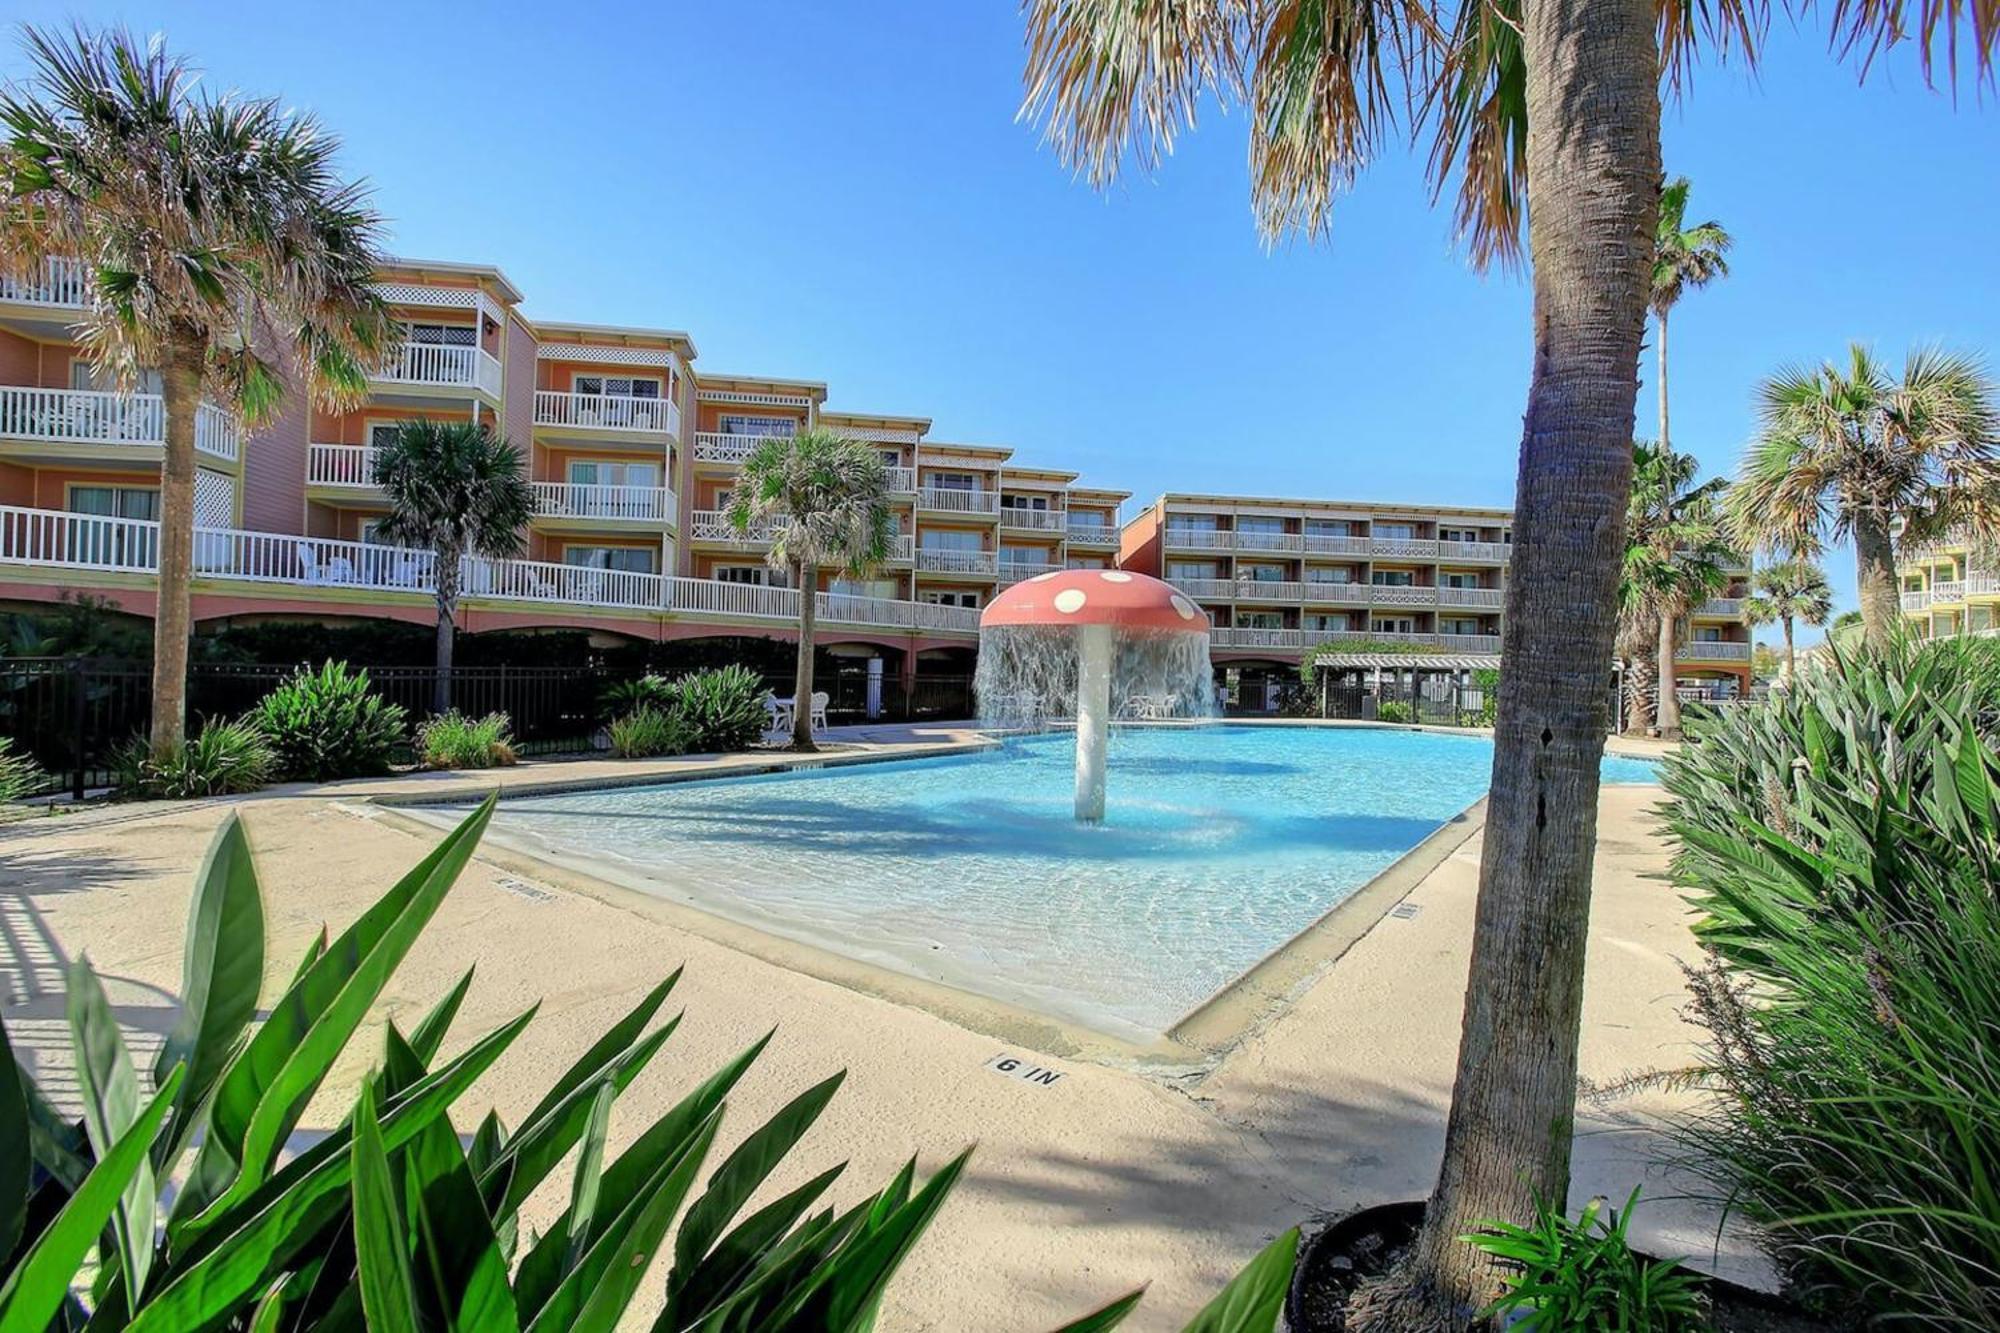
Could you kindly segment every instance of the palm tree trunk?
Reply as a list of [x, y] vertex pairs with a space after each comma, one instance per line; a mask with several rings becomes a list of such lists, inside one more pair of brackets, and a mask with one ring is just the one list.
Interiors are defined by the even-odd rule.
[[1781, 617], [1785, 651], [1784, 660], [1783, 679], [1788, 686], [1792, 683], [1795, 677], [1794, 620], [1789, 614]]
[[455, 611], [458, 592], [460, 556], [456, 550], [438, 550], [435, 564], [436, 580], [435, 596], [437, 613], [434, 664], [434, 681], [431, 709], [435, 716], [450, 712], [452, 695], [451, 680], [455, 643]]
[[168, 347], [162, 368], [165, 441], [162, 467], [152, 690], [152, 718], [149, 743], [154, 758], [163, 758], [180, 747], [185, 737], [187, 669], [191, 628], [191, 578], [196, 472], [195, 429], [201, 389], [203, 344], [179, 340]]
[[1659, 446], [1662, 454], [1671, 457], [1671, 448], [1669, 423], [1668, 356], [1668, 313], [1664, 309], [1655, 311], [1658, 335], [1656, 345]]
[[1653, 701], [1658, 677], [1655, 646], [1650, 635], [1640, 634], [1621, 648], [1621, 655], [1626, 663], [1625, 677], [1626, 731], [1627, 735], [1644, 736], [1651, 731], [1654, 719]]
[[1681, 735], [1681, 713], [1677, 690], [1676, 652], [1678, 645], [1679, 616], [1675, 608], [1666, 608], [1660, 615], [1658, 631], [1657, 653], [1659, 681], [1656, 721], [1660, 737], [1669, 740], [1679, 740]]
[[798, 567], [800, 604], [800, 630], [796, 664], [794, 702], [793, 749], [800, 751], [813, 751], [817, 749], [811, 730], [811, 699], [814, 671], [814, 638], [816, 622], [817, 570], [815, 565], [803, 564]]
[[1458, 1239], [1488, 1218], [1532, 1223], [1536, 1197], [1563, 1199], [1569, 1184], [1584, 959], [1619, 576], [1633, 460], [1632, 442], [1660, 180], [1658, 75], [1654, 7], [1648, 0], [1526, 0], [1522, 7], [1528, 112], [1528, 168], [1534, 295], [1534, 358], [1517, 485], [1515, 533], [1504, 630], [1500, 703], [1460, 1051], [1439, 1179], [1408, 1262], [1362, 1305], [1373, 1328], [1469, 1321], [1501, 1289], [1502, 1265]]
[[1864, 630], [1864, 642], [1870, 650], [1880, 651], [1888, 646], [1900, 616], [1900, 608], [1891, 531], [1878, 510], [1870, 508], [1855, 513], [1852, 523], [1856, 555], [1857, 589]]

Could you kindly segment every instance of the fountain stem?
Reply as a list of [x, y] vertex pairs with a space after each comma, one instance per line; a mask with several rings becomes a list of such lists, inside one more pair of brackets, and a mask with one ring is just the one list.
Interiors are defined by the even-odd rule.
[[1114, 654], [1114, 627], [1109, 624], [1085, 624], [1076, 628], [1079, 663], [1077, 703], [1075, 776], [1075, 817], [1080, 821], [1101, 822], [1105, 812], [1105, 783], [1112, 671]]

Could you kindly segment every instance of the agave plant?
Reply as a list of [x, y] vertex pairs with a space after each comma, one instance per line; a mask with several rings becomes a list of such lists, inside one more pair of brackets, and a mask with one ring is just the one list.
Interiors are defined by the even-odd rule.
[[[319, 1141], [281, 1162], [301, 1115], [464, 867], [493, 812], [491, 798], [335, 940], [322, 930], [261, 1025], [253, 1023], [266, 962], [264, 905], [246, 836], [233, 813], [222, 824], [197, 879], [184, 958], [183, 1011], [143, 1086], [95, 972], [81, 960], [68, 977], [68, 1017], [84, 1114], [79, 1124], [61, 1118], [6, 1049], [0, 1049], [0, 1139], [27, 1149], [0, 1154], [0, 1329], [253, 1330], [257, 1333], [438, 1328], [496, 1333], [610, 1333], [628, 1313], [673, 1232], [656, 1331], [868, 1330], [894, 1273], [966, 1168], [965, 1152], [919, 1183], [914, 1158], [884, 1186], [839, 1210], [822, 1204], [843, 1169], [837, 1164], [743, 1217], [745, 1205], [807, 1132], [840, 1086], [844, 1071], [803, 1090], [711, 1169], [708, 1164], [730, 1092], [768, 1046], [768, 1032], [607, 1160], [609, 1121], [616, 1100], [673, 1036], [679, 1016], [652, 1026], [681, 974], [669, 975], [582, 1053], [512, 1130], [490, 1111], [464, 1143], [447, 1112], [534, 1019], [532, 1008], [443, 1062], [437, 1055], [474, 978], [470, 970], [410, 1029], [388, 1024], [380, 1066], [360, 1087], [350, 1113]], [[1297, 1248], [1295, 1231], [1277, 1239], [1195, 1322], [1194, 1329], [1265, 1333], [1273, 1328]], [[568, 1205], [544, 1235], [524, 1235], [519, 1208], [575, 1149]], [[1137, 1305], [1137, 1291], [1069, 1326], [1070, 1333], [1113, 1327]], [[78, 1289], [95, 1249], [95, 1279]]]

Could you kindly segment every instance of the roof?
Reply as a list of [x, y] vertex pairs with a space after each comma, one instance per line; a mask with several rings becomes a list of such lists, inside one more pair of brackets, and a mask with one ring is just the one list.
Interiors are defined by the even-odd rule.
[[1374, 669], [1402, 669], [1465, 670], [1498, 669], [1501, 663], [1499, 654], [1403, 653], [1323, 653], [1314, 659], [1318, 666], [1337, 670]]
[[821, 410], [820, 420], [825, 423], [912, 429], [921, 434], [927, 432], [932, 424], [932, 419], [925, 416], [873, 413], [868, 412]]
[[519, 303], [524, 296], [501, 269], [493, 265], [391, 256], [384, 260], [384, 268], [434, 272], [486, 278], [499, 286], [509, 303]]
[[536, 320], [534, 326], [538, 335], [566, 335], [582, 337], [604, 337], [638, 339], [671, 343], [682, 350], [689, 360], [698, 355], [691, 334], [680, 330]]
[[1325, 511], [1330, 513], [1367, 512], [1389, 515], [1449, 516], [1511, 522], [1514, 511], [1506, 507], [1456, 506], [1417, 502], [1254, 496], [1168, 492], [1161, 495], [1158, 502], [1163, 505], [1268, 508]]

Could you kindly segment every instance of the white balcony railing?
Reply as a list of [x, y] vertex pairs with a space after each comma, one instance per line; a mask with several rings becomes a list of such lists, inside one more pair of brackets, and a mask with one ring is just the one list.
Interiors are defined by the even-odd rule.
[[1165, 544], [1170, 548], [1189, 550], [1231, 550], [1235, 534], [1228, 530], [1169, 525], [1165, 529]]
[[769, 545], [771, 534], [768, 522], [753, 522], [746, 532], [738, 532], [725, 511], [709, 510], [695, 510], [689, 516], [688, 539], [695, 542], [724, 545], [741, 550], [760, 550]]
[[657, 524], [675, 517], [675, 494], [667, 488], [651, 486], [534, 482], [538, 514], [551, 517], [611, 520]]
[[1236, 600], [1269, 601], [1296, 603], [1303, 601], [1308, 592], [1307, 585], [1301, 582], [1277, 580], [1240, 579], [1234, 582], [1233, 596]]
[[1408, 646], [1419, 651], [1428, 649], [1471, 654], [1497, 653], [1500, 648], [1500, 636], [1496, 635], [1360, 630], [1308, 631], [1312, 644], [1338, 647], [1345, 644]]
[[476, 346], [409, 342], [385, 359], [372, 378], [380, 382], [429, 386], [458, 386], [475, 388], [497, 398], [501, 391], [501, 365], [497, 358]]
[[1449, 540], [1440, 540], [1437, 545], [1438, 559], [1447, 561], [1487, 562], [1491, 561], [1504, 562], [1510, 558], [1512, 548], [1510, 544]]
[[1111, 524], [1080, 522], [1072, 515], [1066, 526], [1066, 540], [1072, 544], [1094, 546], [1116, 546], [1119, 541], [1119, 530]]
[[1900, 608], [1905, 612], [1921, 612], [1927, 610], [1931, 601], [1931, 593], [1927, 590], [1905, 590], [1900, 595]]
[[1307, 533], [1302, 537], [1302, 548], [1306, 553], [1359, 556], [1369, 556], [1373, 546], [1370, 539], [1363, 536], [1324, 535]]
[[1375, 556], [1409, 559], [1433, 559], [1438, 556], [1440, 543], [1433, 539], [1397, 538], [1392, 537], [1371, 537], [1370, 542], [1370, 553]]
[[891, 541], [888, 559], [891, 564], [912, 564], [915, 556], [914, 536], [909, 534], [900, 534], [893, 537]]
[[645, 397], [538, 390], [535, 395], [535, 422], [539, 425], [605, 430], [622, 432], [679, 433], [681, 418], [679, 405], [670, 399]]
[[[160, 395], [0, 386], [0, 438], [66, 443], [164, 446], [166, 430], [165, 402]], [[240, 456], [240, 428], [234, 417], [211, 404], [201, 403], [195, 415], [195, 448], [200, 452], [232, 461]]]
[[370, 446], [314, 443], [309, 446], [307, 478], [308, 485], [354, 489], [376, 489], [374, 469], [379, 450]]
[[997, 566], [999, 584], [1004, 587], [1043, 574], [1060, 570], [1064, 567], [1047, 561], [1013, 561], [1001, 560]]
[[994, 491], [925, 487], [917, 491], [919, 507], [942, 512], [994, 514], [999, 513], [999, 494]]
[[1002, 527], [1016, 530], [1049, 533], [1063, 533], [1066, 529], [1066, 517], [1062, 511], [1009, 507], [1002, 505], [999, 510]]
[[19, 276], [0, 273], [0, 301], [56, 308], [82, 308], [87, 302], [87, 272], [81, 264], [72, 259], [48, 258], [38, 270]]
[[1965, 584], [1963, 580], [1939, 580], [1932, 583], [1930, 587], [1931, 601], [1935, 603], [1949, 603], [1963, 601], [1965, 594]]
[[1231, 648], [1271, 648], [1297, 651], [1304, 645], [1304, 633], [1296, 629], [1249, 627], [1225, 627], [1211, 630], [1210, 642], [1212, 647]]
[[[797, 621], [799, 593], [791, 590], [534, 561], [473, 558], [462, 566], [460, 593], [466, 599], [644, 611], [692, 616], [719, 615], [788, 622]], [[362, 543], [230, 529], [196, 528], [194, 571], [203, 580], [255, 584], [274, 584], [430, 596], [437, 566], [432, 552]], [[46, 510], [0, 507], [0, 565], [149, 574], [158, 568], [159, 523]], [[822, 620], [920, 631], [977, 632], [979, 612], [971, 609], [821, 592], [817, 606]]]
[[916, 491], [916, 470], [910, 467], [892, 466], [885, 469], [890, 493], [898, 495], [914, 495]]
[[1747, 642], [1713, 641], [1697, 641], [1684, 644], [1676, 651], [1676, 660], [1687, 662], [1747, 662], [1751, 656], [1751, 644]]
[[1345, 583], [1309, 579], [1304, 584], [1303, 602], [1320, 604], [1367, 605], [1371, 600], [1371, 587], [1364, 583], [1349, 582]]
[[1390, 584], [1371, 585], [1371, 604], [1386, 607], [1429, 607], [1437, 605], [1439, 600], [1439, 589], [1429, 586]]
[[1458, 587], [1445, 586], [1437, 590], [1438, 605], [1460, 608], [1500, 609], [1504, 606], [1505, 590], [1496, 588]]
[[981, 575], [995, 575], [997, 571], [997, 560], [994, 552], [919, 547], [916, 552], [916, 566], [922, 571]]
[[1302, 536], [1296, 533], [1238, 528], [1235, 534], [1235, 550], [1252, 551], [1297, 552], [1304, 550]]

